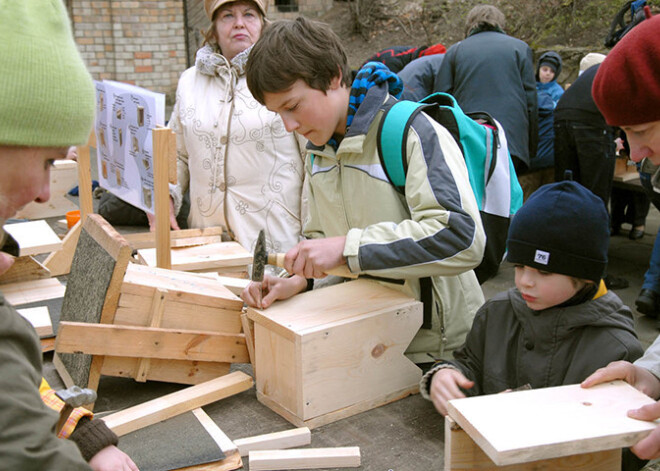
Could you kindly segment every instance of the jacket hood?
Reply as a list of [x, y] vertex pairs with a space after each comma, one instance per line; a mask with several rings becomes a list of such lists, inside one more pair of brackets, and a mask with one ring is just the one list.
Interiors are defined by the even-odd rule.
[[536, 71], [536, 80], [539, 81], [539, 72], [540, 68], [543, 63], [549, 63], [555, 68], [556, 72], [553, 81], [556, 81], [560, 74], [562, 70], [562, 60], [560, 55], [554, 51], [549, 51], [542, 54], [539, 59], [537, 64]]
[[[516, 288], [512, 288], [508, 293], [514, 313], [526, 330], [526, 335], [535, 336], [535, 331], [539, 333], [544, 332], [543, 336], [547, 337], [548, 328], [555, 332], [555, 340], [560, 341], [574, 330], [585, 327], [603, 327], [620, 329], [631, 333], [636, 337], [633, 317], [630, 310], [615, 293], [609, 291], [601, 297], [576, 305], [560, 308], [551, 308], [541, 311], [535, 311], [529, 308]], [[531, 328], [532, 323], [535, 327]]]

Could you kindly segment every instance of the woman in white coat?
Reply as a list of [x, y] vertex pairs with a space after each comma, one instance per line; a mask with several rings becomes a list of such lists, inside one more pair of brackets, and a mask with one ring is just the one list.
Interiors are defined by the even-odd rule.
[[[266, 11], [263, 0], [205, 0], [205, 10], [212, 24], [203, 47], [198, 50], [195, 65], [184, 72], [179, 80], [175, 104], [169, 125], [177, 135], [177, 160], [178, 184], [171, 188], [174, 215], [179, 211], [183, 194], [190, 192], [190, 211], [188, 222], [190, 228], [223, 226], [230, 237], [248, 250], [252, 250], [260, 230], [265, 229], [268, 251], [286, 252], [300, 240], [301, 226], [301, 198], [303, 171], [304, 139], [286, 131], [279, 116], [269, 111], [254, 99], [247, 87], [244, 70], [251, 46], [258, 40], [265, 22]], [[171, 218], [172, 227], [177, 229], [175, 219]]]

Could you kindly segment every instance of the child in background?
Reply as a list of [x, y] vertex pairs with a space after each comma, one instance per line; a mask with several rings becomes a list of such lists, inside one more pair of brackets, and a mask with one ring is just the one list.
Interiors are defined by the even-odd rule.
[[249, 305], [266, 309], [275, 299], [285, 299], [309, 288], [307, 279], [324, 277], [327, 270], [346, 264], [353, 273], [370, 275], [384, 280], [389, 286], [424, 301], [424, 324], [405, 353], [415, 363], [430, 363], [462, 345], [483, 296], [473, 269], [482, 260], [485, 238], [476, 201], [471, 189], [465, 162], [460, 150], [447, 130], [424, 113], [413, 118], [406, 142], [409, 157], [404, 195], [399, 194], [386, 177], [380, 161], [376, 139], [383, 110], [393, 105], [402, 87], [400, 78], [381, 63], [367, 63], [352, 82], [345, 52], [337, 35], [325, 25], [300, 17], [295, 20], [282, 20], [271, 23], [251, 51], [246, 72], [249, 89], [258, 101], [281, 116], [287, 131], [296, 131], [309, 140], [305, 162], [305, 191], [310, 214], [304, 222], [303, 233], [308, 238], [287, 252], [284, 265], [291, 278], [265, 277], [263, 283], [251, 283], [241, 295]]
[[549, 51], [541, 55], [538, 64], [536, 74], [536, 82], [537, 93], [545, 92], [551, 97], [555, 106], [565, 90], [558, 84], [556, 80], [561, 72], [562, 66], [562, 60], [559, 54], [554, 51]]
[[579, 383], [597, 369], [615, 360], [633, 361], [642, 355], [643, 349], [636, 336], [632, 313], [613, 292], [608, 292], [602, 279], [606, 267], [609, 238], [608, 217], [601, 199], [573, 180], [544, 185], [532, 195], [512, 220], [507, 241], [507, 260], [515, 265], [515, 287], [492, 298], [478, 312], [464, 346], [455, 352], [453, 361], [441, 361], [422, 378], [420, 389], [425, 398], [432, 400], [437, 410], [446, 416], [448, 400], [462, 397], [497, 393], [528, 384], [537, 388]]

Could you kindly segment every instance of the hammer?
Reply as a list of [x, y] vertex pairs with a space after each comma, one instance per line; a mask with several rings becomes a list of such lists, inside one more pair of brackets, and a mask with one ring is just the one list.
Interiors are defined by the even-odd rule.
[[60, 412], [60, 416], [56, 428], [56, 434], [59, 434], [75, 407], [80, 407], [85, 404], [93, 403], [97, 397], [96, 391], [89, 389], [83, 389], [75, 385], [63, 390], [55, 392], [56, 396], [64, 402], [64, 407]]
[[[280, 267], [284, 267], [284, 263], [285, 253], [268, 253], [266, 249], [265, 234], [263, 228], [259, 233], [253, 256], [252, 281], [263, 282], [264, 270], [266, 264], [274, 265]], [[342, 265], [326, 271], [327, 274], [348, 278], [357, 279], [358, 275], [351, 272], [346, 265]]]

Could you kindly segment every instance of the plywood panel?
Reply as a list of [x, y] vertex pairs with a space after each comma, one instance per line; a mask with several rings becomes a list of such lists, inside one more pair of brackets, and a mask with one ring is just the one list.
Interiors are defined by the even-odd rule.
[[654, 429], [658, 423], [638, 421], [627, 417], [626, 411], [655, 401], [621, 380], [585, 389], [572, 385], [451, 400], [448, 404], [449, 416], [457, 422], [497, 465], [506, 465], [631, 446]]
[[300, 366], [296, 364], [296, 347], [295, 342], [280, 336], [276, 332], [270, 331], [260, 324], [255, 324], [255, 355], [258, 372], [256, 379], [257, 391], [272, 399], [288, 410], [298, 415], [302, 415], [302, 407], [300, 403], [301, 393], [301, 382], [295, 380], [300, 378]]

